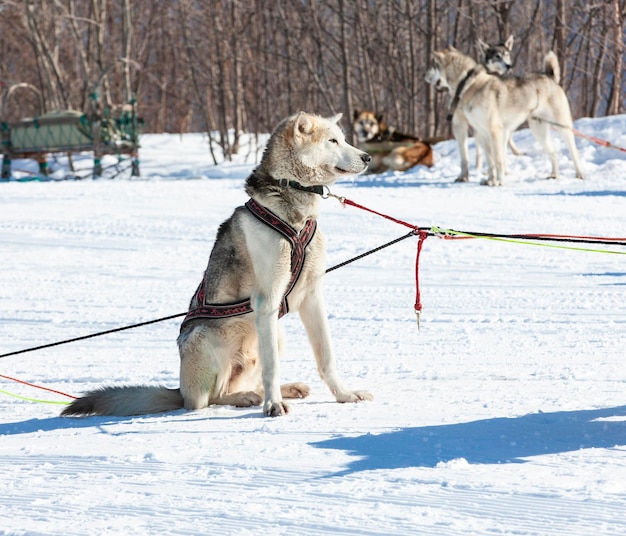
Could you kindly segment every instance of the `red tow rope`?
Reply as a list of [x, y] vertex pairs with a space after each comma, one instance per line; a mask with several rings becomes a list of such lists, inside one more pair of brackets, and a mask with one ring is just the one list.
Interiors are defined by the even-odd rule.
[[79, 397], [68, 394], [64, 392], [49, 388], [41, 386], [31, 383], [12, 377], [0, 374], [0, 378], [2, 378], [19, 383], [35, 388], [43, 390], [61, 395], [70, 398], [75, 399]]
[[347, 198], [328, 193], [327, 195], [337, 198], [343, 205], [349, 205], [382, 217], [393, 222], [412, 229], [414, 234], [418, 236], [418, 240], [415, 267], [416, 296], [414, 308], [416, 315], [418, 330], [420, 329], [420, 317], [422, 309], [421, 296], [419, 284], [419, 262], [424, 240], [429, 236], [429, 232], [421, 229], [415, 225], [369, 208], [359, 204]]
[[422, 307], [420, 291], [419, 280], [419, 263], [421, 251], [422, 251], [423, 243], [429, 235], [427, 231], [419, 230], [418, 232], [419, 240], [418, 240], [416, 257], [415, 270], [416, 294], [416, 298], [414, 307], [416, 315], [418, 330], [419, 332], [420, 326], [420, 318]]

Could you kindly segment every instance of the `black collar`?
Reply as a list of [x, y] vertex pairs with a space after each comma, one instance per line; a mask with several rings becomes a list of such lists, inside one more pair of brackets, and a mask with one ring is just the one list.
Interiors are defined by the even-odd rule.
[[285, 190], [290, 188], [304, 192], [316, 194], [324, 197], [326, 187], [322, 185], [308, 186], [303, 185], [296, 181], [285, 179], [277, 179], [265, 173], [259, 173], [255, 168], [248, 180], [248, 184], [255, 179], [261, 182], [255, 187], [261, 187], [270, 185], [275, 187], [277, 186]]
[[295, 181], [290, 180], [286, 179], [278, 179], [277, 181], [280, 187], [285, 188], [289, 187], [300, 191], [322, 195], [324, 194], [324, 186], [320, 185], [312, 186], [305, 186]]
[[466, 84], [470, 78], [474, 76], [477, 72], [476, 68], [471, 68], [467, 73], [463, 79], [462, 79], [457, 87], [452, 101], [447, 119], [449, 121], [451, 121], [459, 102], [461, 94]]

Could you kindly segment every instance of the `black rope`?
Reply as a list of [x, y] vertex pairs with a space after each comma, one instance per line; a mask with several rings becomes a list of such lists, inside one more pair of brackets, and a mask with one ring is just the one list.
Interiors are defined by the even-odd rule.
[[[119, 332], [161, 322], [185, 316], [187, 311], [185, 312], [138, 323], [111, 329], [65, 340], [55, 342], [3, 354], [0, 355], [1, 359], [2, 358], [45, 349], [57, 346]], [[341, 263], [331, 267], [326, 270], [327, 273], [347, 265], [401, 241], [415, 235], [415, 231], [411, 232], [398, 238], [384, 244]]]
[[[466, 236], [471, 238], [475, 237], [484, 238], [493, 238], [516, 239], [537, 241], [560, 242], [612, 245], [621, 246], [626, 246], [626, 241], [622, 240], [609, 240], [601, 238], [587, 237], [575, 237], [523, 234], [502, 234], [478, 232], [459, 231], [442, 229], [440, 233], [444, 235], [447, 233], [452, 236]], [[420, 228], [420, 230], [432, 231], [432, 228]], [[436, 235], [439, 233], [430, 233]]]
[[[554, 237], [538, 235], [520, 234], [502, 234], [475, 232], [463, 232], [451, 230], [443, 230], [434, 233], [433, 228], [425, 227], [419, 227], [417, 230], [413, 230], [404, 235], [327, 269], [326, 273], [331, 272], [411, 237], [417, 235], [418, 231], [427, 231], [429, 236], [439, 236], [447, 233], [455, 236], [464, 235], [469, 237], [490, 238], [521, 239], [536, 241], [564, 242], [594, 244], [626, 246], [626, 241], [598, 239], [589, 237], [584, 238], [566, 237]], [[53, 347], [69, 343], [136, 328], [185, 316], [187, 312], [177, 314], [121, 327], [74, 338], [7, 353], [1, 354], [0, 358], [12, 356]]]
[[0, 355], [0, 358], [2, 358], [29, 352], [53, 347], [69, 343], [96, 337], [99, 336], [127, 330], [172, 319], [186, 315], [188, 313], [186, 312], [178, 314], [134, 324], [112, 329], [87, 335], [38, 346], [12, 352]]
[[412, 231], [402, 236], [373, 249], [359, 255], [353, 258], [334, 266], [327, 269], [326, 272], [327, 273], [347, 265], [360, 259], [372, 254], [412, 236], [416, 236], [416, 231]]

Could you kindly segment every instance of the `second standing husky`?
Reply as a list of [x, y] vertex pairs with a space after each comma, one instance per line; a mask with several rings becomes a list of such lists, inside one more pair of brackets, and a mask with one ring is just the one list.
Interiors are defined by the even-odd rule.
[[505, 171], [505, 149], [507, 141], [514, 130], [527, 120], [533, 134], [550, 158], [551, 164], [550, 178], [558, 178], [557, 156], [550, 137], [550, 123], [558, 125], [560, 133], [568, 147], [578, 178], [584, 177], [572, 130], [573, 124], [569, 104], [564, 91], [559, 85], [560, 71], [556, 56], [552, 51], [544, 58], [544, 72], [540, 74], [506, 78], [490, 75], [485, 68], [470, 57], [451, 47], [432, 54], [436, 72], [444, 85], [450, 88], [458, 102], [458, 108], [474, 131], [478, 142], [484, 150], [487, 157], [489, 169], [488, 179], [483, 184], [494, 186], [503, 184]]
[[[495, 45], [490, 45], [479, 39], [477, 43], [477, 48], [481, 57], [481, 61], [488, 73], [501, 76], [509, 74], [512, 68], [511, 52], [515, 36], [511, 36], [503, 43]], [[451, 123], [453, 135], [457, 141], [461, 162], [461, 171], [455, 182], [469, 182], [469, 167], [468, 138], [469, 124], [462, 111], [458, 109], [458, 99], [451, 95], [449, 117]], [[450, 92], [450, 88], [444, 84], [437, 69], [433, 68], [428, 71], [425, 80], [440, 92], [446, 91]], [[476, 169], [480, 171], [482, 167], [482, 152], [480, 146], [477, 142], [475, 146], [476, 154]], [[513, 154], [517, 156], [522, 154], [513, 141], [511, 134], [508, 144]]]

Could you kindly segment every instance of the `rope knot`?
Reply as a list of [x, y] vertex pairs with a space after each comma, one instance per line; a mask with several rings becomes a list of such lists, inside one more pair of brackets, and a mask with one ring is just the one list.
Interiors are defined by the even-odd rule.
[[417, 228], [418, 241], [417, 248], [415, 267], [415, 274], [416, 296], [414, 308], [416, 314], [417, 326], [419, 332], [420, 326], [420, 317], [422, 309], [421, 296], [419, 284], [419, 264], [420, 256], [425, 239], [431, 234], [426, 230]]

